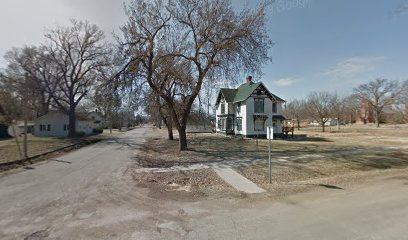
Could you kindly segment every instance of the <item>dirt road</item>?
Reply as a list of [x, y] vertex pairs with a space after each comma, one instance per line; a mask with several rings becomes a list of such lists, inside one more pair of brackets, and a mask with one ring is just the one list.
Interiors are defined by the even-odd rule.
[[329, 189], [296, 195], [280, 201], [272, 201], [262, 195], [255, 197], [241, 196], [243, 197], [197, 200], [191, 199], [158, 197], [153, 190], [136, 186], [130, 175], [133, 157], [146, 136], [153, 136], [158, 133], [145, 126], [121, 135], [114, 139], [89, 146], [51, 161], [33, 166], [33, 170], [20, 170], [0, 177], [0, 239], [167, 239], [404, 239], [408, 239], [408, 174], [405, 173], [398, 177], [385, 177], [348, 189]]

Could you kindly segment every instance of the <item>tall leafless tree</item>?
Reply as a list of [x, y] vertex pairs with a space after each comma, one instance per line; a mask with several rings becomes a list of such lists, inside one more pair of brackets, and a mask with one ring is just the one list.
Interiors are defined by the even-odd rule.
[[285, 117], [291, 118], [292, 120], [296, 120], [298, 130], [300, 130], [300, 121], [305, 118], [306, 112], [306, 105], [304, 101], [302, 100], [295, 100], [291, 101], [285, 105], [284, 112]]
[[336, 119], [337, 123], [337, 130], [340, 130], [340, 126], [344, 121], [346, 119], [347, 111], [347, 107], [348, 107], [346, 103], [348, 97], [342, 97], [337, 94], [337, 93], [333, 93], [335, 94], [332, 94], [330, 104], [331, 112], [331, 116]]
[[[72, 25], [68, 27], [57, 26], [56, 28], [47, 31], [46, 35], [47, 43], [43, 45], [44, 50], [44, 56], [54, 64], [56, 70], [54, 74], [48, 73], [53, 76], [46, 85], [49, 94], [51, 94], [53, 101], [58, 107], [69, 115], [69, 137], [75, 136], [76, 122], [75, 110], [78, 105], [87, 94], [95, 83], [96, 74], [102, 68], [108, 65], [107, 57], [108, 49], [104, 43], [104, 33], [95, 25], [83, 21], [71, 20]], [[53, 85], [57, 88], [52, 89]], [[46, 69], [41, 70], [46, 72]]]
[[[128, 58], [128, 68], [137, 71], [139, 76], [145, 79], [153, 91], [162, 97], [166, 102], [171, 111], [174, 123], [179, 133], [180, 150], [187, 150], [186, 125], [193, 104], [200, 91], [204, 81], [215, 81], [223, 77], [235, 75], [243, 70], [259, 73], [263, 62], [269, 60], [268, 51], [272, 44], [266, 31], [266, 5], [264, 4], [255, 9], [245, 9], [238, 14], [234, 11], [230, 0], [213, 0], [209, 1], [187, 0], [177, 0], [171, 1], [157, 0], [153, 1], [141, 0], [132, 2], [127, 8], [128, 22], [121, 28], [123, 36], [120, 42], [123, 52]], [[180, 70], [172, 73], [172, 89], [177, 92], [178, 97], [174, 100], [165, 95], [165, 83], [158, 81], [153, 77], [158, 67], [169, 61], [178, 65]], [[181, 111], [176, 111], [176, 102], [177, 108]]]
[[333, 102], [333, 98], [334, 98], [332, 94], [328, 92], [311, 92], [308, 96], [306, 102], [306, 110], [309, 116], [310, 116], [315, 120], [319, 122], [322, 128], [322, 131], [325, 132], [325, 125], [326, 123], [332, 115], [332, 107], [331, 103]]
[[355, 94], [359, 97], [361, 101], [367, 101], [374, 110], [374, 117], [376, 126], [379, 127], [380, 125], [380, 118], [382, 113], [385, 108], [390, 106], [396, 102], [397, 97], [399, 94], [399, 81], [392, 81], [385, 79], [381, 79], [379, 78], [375, 80], [365, 84], [361, 84], [361, 85], [354, 89]]
[[33, 46], [30, 47], [26, 46], [22, 48], [14, 48], [6, 53], [5, 58], [7, 65], [4, 76], [9, 80], [9, 89], [17, 91], [20, 89], [20, 93], [24, 89], [23, 95], [26, 95], [26, 103], [30, 106], [37, 116], [47, 113], [51, 102], [51, 97], [46, 90], [45, 83], [42, 79], [47, 76], [40, 75], [39, 69], [46, 68], [44, 60], [41, 56], [41, 50]]
[[401, 84], [401, 86], [397, 92], [397, 96], [395, 106], [394, 104], [393, 108], [399, 116], [401, 120], [401, 122], [408, 123], [408, 79]]

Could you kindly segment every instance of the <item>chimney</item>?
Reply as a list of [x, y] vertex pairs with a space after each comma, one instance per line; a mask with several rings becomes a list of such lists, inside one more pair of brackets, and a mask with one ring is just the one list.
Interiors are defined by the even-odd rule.
[[252, 76], [247, 76], [246, 81], [247, 85], [248, 84], [252, 83]]

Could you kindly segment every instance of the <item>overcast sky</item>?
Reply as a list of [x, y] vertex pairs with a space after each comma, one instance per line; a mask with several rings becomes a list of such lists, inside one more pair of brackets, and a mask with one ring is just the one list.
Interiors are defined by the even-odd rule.
[[[275, 0], [275, 4], [268, 12], [270, 20], [268, 31], [275, 44], [270, 53], [274, 61], [264, 66], [264, 76], [256, 81], [262, 80], [272, 92], [288, 100], [303, 97], [313, 90], [330, 90], [345, 94], [350, 92], [355, 85], [380, 77], [399, 80], [408, 79], [407, 57], [408, 53], [408, 0]], [[68, 24], [70, 18], [87, 20], [100, 26], [110, 38], [112, 30], [118, 31], [118, 27], [127, 20], [123, 12], [123, 0], [0, 0], [0, 56], [14, 46], [18, 47], [40, 43], [43, 39], [44, 30], [59, 24]], [[237, 9], [244, 4], [245, 0], [232, 0]], [[4, 67], [5, 61], [0, 58], [0, 67]], [[254, 4], [258, 1], [247, 1]]]

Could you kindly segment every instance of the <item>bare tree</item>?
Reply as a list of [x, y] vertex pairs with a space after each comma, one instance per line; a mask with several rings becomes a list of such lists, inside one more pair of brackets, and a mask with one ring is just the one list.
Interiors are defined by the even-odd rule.
[[351, 94], [343, 98], [343, 104], [345, 105], [344, 109], [345, 113], [344, 120], [350, 124], [351, 124], [357, 121], [358, 116], [357, 115], [358, 112], [361, 108], [361, 104], [359, 100], [359, 97], [355, 94]]
[[340, 124], [346, 119], [347, 109], [348, 106], [346, 105], [347, 97], [341, 97], [336, 93], [334, 94], [332, 94], [330, 104], [331, 116], [335, 118], [336, 118], [337, 124], [337, 130], [340, 130]]
[[285, 105], [284, 114], [287, 117], [291, 118], [292, 120], [296, 120], [298, 130], [300, 130], [300, 121], [305, 117], [306, 113], [306, 105], [304, 101], [300, 100], [295, 100], [291, 101]]
[[[145, 79], [153, 91], [165, 100], [171, 112], [174, 123], [179, 133], [180, 150], [187, 150], [186, 128], [189, 115], [193, 104], [200, 91], [204, 81], [215, 81], [223, 76], [231, 76], [243, 70], [259, 72], [262, 64], [268, 60], [268, 50], [272, 44], [267, 34], [265, 14], [266, 4], [262, 5], [253, 10], [245, 9], [239, 14], [235, 13], [229, 0], [198, 1], [184, 0], [167, 1], [161, 0], [151, 1], [143, 0], [132, 2], [127, 8], [128, 22], [122, 27], [123, 37], [120, 42], [124, 54], [128, 56], [130, 69], [138, 72], [138, 76]], [[165, 87], [170, 85], [157, 80], [154, 76], [157, 69], [164, 62], [170, 62], [178, 65], [179, 71], [172, 71], [171, 86], [172, 91], [175, 91], [178, 97], [174, 99], [167, 97]], [[180, 111], [176, 111], [176, 103], [179, 103], [177, 107]]]
[[26, 100], [29, 105], [37, 116], [47, 113], [51, 102], [51, 97], [46, 90], [45, 82], [42, 78], [50, 77], [49, 75], [45, 76], [40, 74], [40, 69], [46, 69], [50, 64], [45, 59], [41, 57], [41, 49], [33, 46], [29, 47], [27, 46], [20, 49], [18, 48], [14, 48], [6, 53], [5, 58], [7, 62], [7, 66], [5, 70], [5, 75], [15, 87], [14, 88], [24, 87], [25, 91], [24, 95], [29, 96]]
[[[104, 33], [95, 25], [86, 22], [71, 20], [72, 26], [68, 27], [63, 27], [59, 26], [54, 29], [49, 30], [45, 35], [48, 41], [43, 46], [45, 51], [44, 56], [54, 64], [56, 70], [55, 73], [47, 73], [54, 77], [46, 80], [50, 81], [46, 83], [47, 89], [57, 107], [66, 112], [69, 116], [69, 136], [72, 137], [76, 135], [76, 117], [75, 112], [78, 105], [87, 94], [95, 83], [95, 76], [100, 69], [108, 65], [106, 57], [107, 53], [107, 48], [103, 42], [104, 38]], [[43, 74], [48, 69], [41, 69]]]
[[313, 92], [308, 95], [306, 102], [306, 107], [305, 107], [308, 114], [310, 116], [321, 124], [322, 130], [324, 133], [325, 131], [325, 125], [326, 123], [332, 115], [332, 107], [331, 103], [333, 102], [333, 95], [328, 92]]
[[0, 104], [1, 114], [3, 118], [3, 121], [8, 124], [11, 124], [14, 119], [22, 117], [23, 113], [21, 98], [21, 95], [16, 95], [12, 89], [10, 89], [9, 80], [9, 78], [7, 78], [2, 74], [0, 72]]
[[399, 85], [398, 81], [392, 81], [385, 79], [379, 79], [379, 78], [366, 84], [362, 84], [353, 90], [358, 97], [362, 101], [367, 101], [374, 110], [374, 117], [376, 126], [379, 127], [380, 125], [380, 117], [383, 112], [384, 108], [388, 107], [395, 103], [398, 95]]
[[401, 86], [397, 94], [396, 102], [393, 107], [393, 110], [398, 114], [401, 121], [401, 122], [408, 123], [408, 79], [401, 84]]
[[166, 103], [161, 97], [154, 93], [152, 93], [149, 97], [147, 106], [146, 107], [146, 112], [150, 114], [151, 119], [155, 122], [156, 126], [160, 128], [161, 128], [162, 121], [163, 122], [167, 129], [168, 133], [168, 139], [170, 140], [174, 140], [173, 131], [173, 123], [170, 111], [169, 110]]

